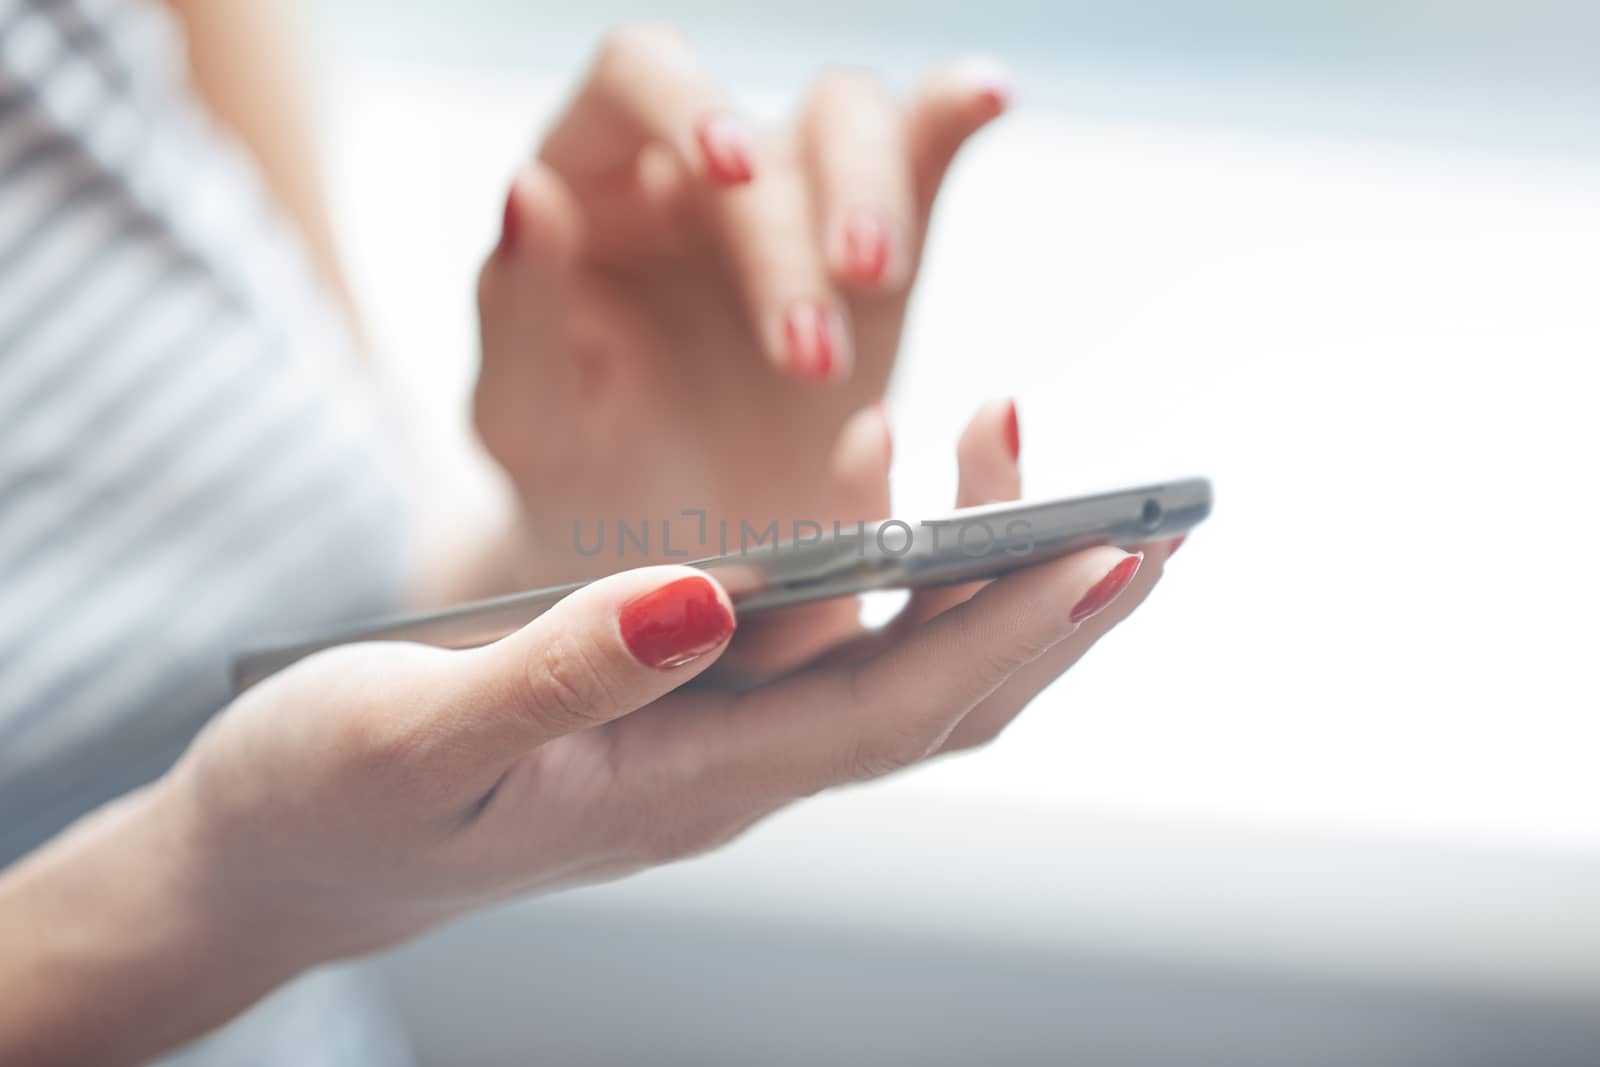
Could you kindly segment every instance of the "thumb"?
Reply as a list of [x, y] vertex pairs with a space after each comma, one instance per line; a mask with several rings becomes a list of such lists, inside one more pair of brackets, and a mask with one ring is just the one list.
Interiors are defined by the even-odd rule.
[[460, 749], [477, 763], [503, 768], [530, 750], [569, 733], [599, 726], [646, 706], [696, 677], [718, 658], [735, 630], [735, 615], [726, 591], [706, 573], [685, 566], [663, 566], [618, 573], [578, 589], [524, 628], [490, 646], [453, 655], [453, 662], [438, 680], [440, 690], [430, 706], [450, 709], [451, 723], [438, 725], [453, 734]]

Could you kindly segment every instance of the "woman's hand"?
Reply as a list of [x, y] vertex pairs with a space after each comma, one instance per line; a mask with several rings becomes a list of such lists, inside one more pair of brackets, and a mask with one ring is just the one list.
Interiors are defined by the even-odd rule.
[[[1145, 598], [1171, 549], [1158, 544], [1145, 557], [1099, 548], [978, 586], [919, 592], [896, 624], [844, 646], [784, 679], [738, 693], [687, 684], [724, 659], [735, 623], [723, 590], [701, 572], [677, 566], [640, 569], [606, 578], [573, 595], [518, 633], [486, 648], [458, 653], [393, 643], [325, 651], [252, 689], [212, 723], [173, 771], [153, 787], [100, 812], [0, 878], [0, 989], [0, 1061], [135, 1063], [217, 1024], [298, 972], [328, 960], [381, 948], [492, 900], [620, 875], [714, 847], [783, 805], [831, 786], [886, 774], [934, 754], [983, 744]], [[1019, 482], [1003, 404], [983, 409], [961, 438], [960, 504], [1014, 498]], [[780, 613], [763, 639], [806, 641], [814, 626], [786, 626]]]
[[904, 103], [861, 72], [836, 72], [819, 79], [794, 122], [763, 133], [747, 127], [677, 34], [661, 27], [634, 27], [611, 35], [570, 105], [510, 190], [502, 241], [483, 268], [479, 289], [483, 360], [475, 407], [480, 436], [518, 489], [537, 559], [522, 583], [589, 576], [618, 566], [612, 544], [594, 560], [574, 553], [575, 523], [590, 546], [602, 527], [613, 538], [617, 522], [649, 522], [657, 560], [662, 522], [671, 522], [673, 547], [694, 556], [716, 553], [718, 524], [781, 522], [877, 519], [883, 514], [855, 512], [836, 461], [846, 420], [883, 396], [936, 195], [958, 147], [1007, 105], [1006, 85], [991, 65], [969, 62], [936, 72]]
[[[445, 651], [403, 644], [352, 646], [324, 652], [249, 691], [199, 739], [165, 787], [194, 818], [196, 850], [218, 874], [214, 893], [262, 925], [307, 932], [320, 953], [343, 955], [380, 947], [477, 906], [506, 897], [605, 879], [712, 848], [783, 805], [831, 786], [886, 774], [937, 753], [985, 743], [1149, 593], [1170, 547], [1149, 546], [1142, 555], [1101, 547], [987, 583], [919, 592], [892, 626], [837, 648], [782, 679], [740, 692], [689, 684], [723, 659], [736, 629], [732, 605], [711, 576], [685, 566], [650, 567], [612, 575], [579, 590], [513, 636], [479, 650]], [[1013, 499], [1021, 488], [1003, 405], [989, 405], [972, 420], [961, 442], [959, 505]], [[782, 641], [784, 613], [763, 637]]]

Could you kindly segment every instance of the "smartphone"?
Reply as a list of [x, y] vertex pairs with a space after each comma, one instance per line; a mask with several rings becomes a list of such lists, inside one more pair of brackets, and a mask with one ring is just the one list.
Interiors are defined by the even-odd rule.
[[[1213, 502], [1210, 483], [1203, 479], [1190, 479], [1088, 496], [1040, 502], [1011, 502], [966, 509], [914, 523], [894, 519], [826, 528], [809, 523], [802, 538], [798, 525], [788, 541], [774, 535], [723, 555], [687, 562], [714, 575], [727, 590], [740, 616], [877, 590], [922, 588], [986, 579], [1096, 545], [1133, 545], [1169, 539], [1188, 532], [1208, 516]], [[366, 641], [412, 641], [445, 648], [470, 648], [490, 643], [516, 631], [585, 583], [581, 582], [474, 602], [430, 614], [382, 620], [243, 655], [233, 665], [234, 686], [240, 690], [315, 652], [338, 645]]]

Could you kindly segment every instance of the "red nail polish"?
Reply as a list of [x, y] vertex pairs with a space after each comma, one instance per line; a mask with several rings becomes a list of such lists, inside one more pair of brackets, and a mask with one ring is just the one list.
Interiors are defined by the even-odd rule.
[[813, 302], [803, 302], [792, 306], [785, 320], [785, 336], [789, 366], [798, 375], [823, 380], [827, 379], [833, 372], [838, 355], [838, 342], [833, 316], [820, 304]]
[[520, 213], [516, 201], [517, 184], [514, 179], [507, 193], [504, 206], [501, 235], [498, 248], [503, 251], [513, 251], [520, 240]]
[[1188, 535], [1179, 535], [1171, 540], [1168, 546], [1168, 556], [1169, 558], [1176, 553], [1181, 546], [1185, 543]]
[[709, 175], [716, 182], [723, 185], [735, 185], [750, 182], [753, 177], [753, 169], [748, 141], [742, 124], [731, 115], [720, 114], [709, 117], [701, 122], [696, 131], [696, 137]]
[[817, 330], [816, 335], [817, 343], [816, 376], [821, 379], [828, 379], [833, 373], [837, 358], [837, 339], [835, 335], [834, 318], [823, 308], [819, 305], [816, 309]]
[[644, 665], [655, 669], [669, 669], [687, 664], [724, 644], [736, 628], [735, 618], [708, 579], [696, 576], [680, 579], [631, 600], [622, 607], [619, 617], [619, 627], [624, 641], [634, 658]]
[[981, 84], [978, 90], [978, 97], [985, 110], [997, 115], [1006, 110], [1012, 99], [1012, 90], [1009, 83], [997, 80], [990, 80]]
[[888, 260], [888, 236], [886, 227], [874, 217], [863, 214], [852, 218], [846, 226], [845, 235], [846, 268], [851, 278], [858, 282], [872, 284], [881, 281], [886, 271]]
[[1122, 560], [1085, 595], [1071, 612], [1070, 621], [1075, 624], [1081, 624], [1107, 608], [1125, 589], [1137, 573], [1144, 558], [1142, 553], [1134, 553]]
[[1020, 459], [1020, 433], [1018, 413], [1014, 399], [1009, 404], [1004, 426], [1005, 441], [1014, 462]]

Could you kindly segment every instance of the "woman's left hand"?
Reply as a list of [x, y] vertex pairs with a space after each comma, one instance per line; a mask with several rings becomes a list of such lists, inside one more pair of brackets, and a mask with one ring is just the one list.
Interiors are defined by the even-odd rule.
[[862, 72], [834, 72], [819, 78], [795, 120], [769, 132], [750, 129], [675, 31], [645, 25], [617, 31], [603, 44], [582, 87], [510, 190], [502, 240], [483, 268], [479, 286], [483, 357], [474, 413], [481, 437], [520, 495], [537, 562], [525, 581], [575, 578], [646, 562], [608, 552], [586, 560], [573, 550], [577, 523], [591, 542], [600, 524], [672, 522], [673, 548], [697, 555], [715, 553], [717, 523], [738, 525], [881, 518], [859, 510], [884, 506], [887, 457], [869, 410], [886, 388], [937, 191], [959, 146], [1007, 106], [1007, 86], [992, 64], [970, 61], [935, 71], [905, 103]]

